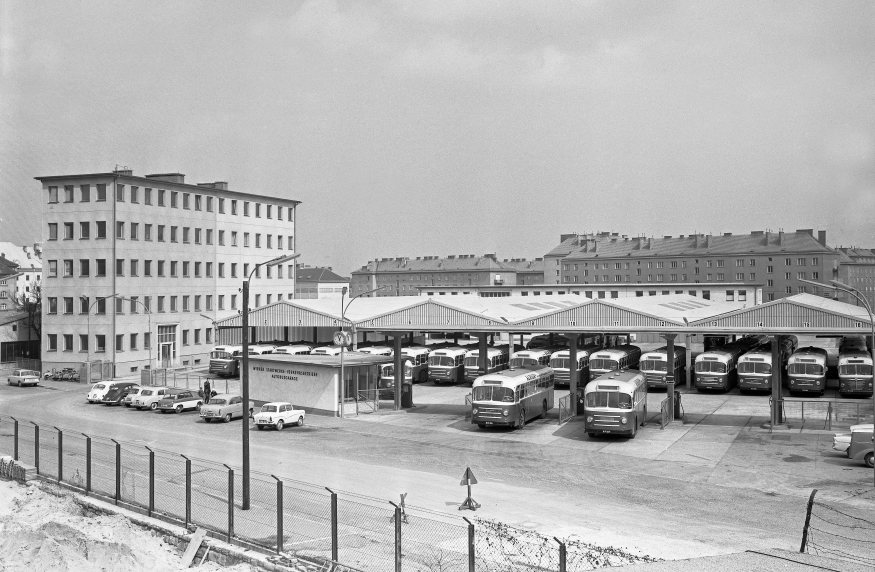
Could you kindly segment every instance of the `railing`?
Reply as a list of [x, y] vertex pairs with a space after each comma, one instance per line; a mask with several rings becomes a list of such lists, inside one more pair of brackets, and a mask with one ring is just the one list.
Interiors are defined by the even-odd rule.
[[169, 369], [156, 369], [154, 370], [143, 370], [140, 374], [140, 384], [144, 386], [162, 386], [190, 389], [201, 389], [205, 381], [210, 381], [212, 391], [220, 392], [224, 386], [224, 393], [239, 391], [240, 379], [217, 378], [206, 375], [192, 374], [187, 371], [180, 371]]
[[379, 411], [379, 389], [360, 389], [356, 391], [356, 414], [369, 413], [374, 413]]
[[856, 424], [871, 423], [873, 418], [873, 407], [871, 401], [847, 401], [807, 400], [785, 399], [781, 401], [782, 421], [794, 420], [809, 428], [831, 430], [835, 428], [846, 428]]
[[31, 358], [15, 357], [15, 367], [19, 369], [29, 369], [38, 371], [42, 371], [42, 364], [41, 360]]
[[558, 405], [559, 407], [559, 424], [561, 425], [568, 421], [574, 416], [570, 406], [572, 405], [571, 398], [571, 394], [569, 394], [559, 399]]
[[[203, 527], [214, 537], [242, 546], [275, 552], [280, 555], [308, 559], [332, 570], [337, 563], [363, 572], [388, 572], [399, 569], [402, 557], [406, 570], [506, 572], [581, 571], [600, 566], [652, 561], [611, 547], [600, 547], [569, 539], [555, 539], [486, 519], [468, 520], [421, 508], [393, 505], [380, 499], [325, 488], [288, 478], [252, 472], [250, 484], [250, 510], [242, 510], [242, 480], [240, 471], [233, 467], [154, 448], [6, 417], [0, 420], [0, 457], [11, 452], [16, 462], [34, 466], [38, 477], [184, 527]], [[3, 476], [22, 478], [23, 470], [1, 465]]]
[[670, 403], [669, 401], [670, 397], [668, 397], [662, 401], [660, 405], [660, 429], [664, 429], [672, 420], [670, 416]]

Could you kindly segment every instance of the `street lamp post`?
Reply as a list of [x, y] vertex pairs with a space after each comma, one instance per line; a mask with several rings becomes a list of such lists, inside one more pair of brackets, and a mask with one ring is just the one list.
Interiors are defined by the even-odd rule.
[[92, 381], [91, 380], [90, 351], [91, 340], [90, 339], [90, 320], [91, 310], [95, 304], [102, 300], [106, 300], [118, 296], [118, 292], [111, 295], [103, 297], [97, 297], [89, 306], [87, 316], [87, 328], [86, 333], [88, 340], [86, 351], [86, 361], [88, 364], [88, 382]]
[[[870, 355], [873, 360], [873, 364], [875, 364], [875, 319], [873, 319], [873, 314], [872, 309], [868, 301], [860, 291], [853, 287], [836, 280], [831, 280], [830, 285], [808, 280], [800, 279], [801, 282], [827, 288], [839, 289], [854, 296], [857, 300], [861, 302], [869, 315], [871, 335], [870, 340]], [[873, 421], [875, 421], [875, 391], [873, 391]], [[873, 474], [873, 483], [875, 483], [875, 474]], [[873, 374], [875, 374], [875, 370], [873, 370]], [[875, 375], [873, 375], [873, 379], [875, 379]]]
[[[245, 408], [249, 408], [249, 372], [248, 368], [249, 336], [249, 286], [252, 276], [260, 266], [272, 267], [300, 257], [300, 252], [291, 255], [281, 256], [255, 265], [252, 270], [243, 282], [242, 291], [242, 344], [241, 373], [242, 399]], [[243, 459], [242, 490], [242, 510], [250, 510], [250, 477], [249, 432], [249, 422], [247, 418], [242, 424], [242, 453]]]
[[[342, 287], [341, 304], [341, 329], [345, 332], [346, 321], [345, 316], [345, 312], [354, 300], [364, 295], [379, 291], [389, 286], [382, 286], [350, 297], [349, 301], [344, 306], [344, 297], [348, 291], [347, 287]], [[341, 388], [340, 417], [344, 418], [344, 409], [346, 397], [346, 393], [344, 357], [346, 344], [341, 344], [340, 361], [340, 384]], [[354, 326], [350, 324], [353, 335], [355, 334]]]

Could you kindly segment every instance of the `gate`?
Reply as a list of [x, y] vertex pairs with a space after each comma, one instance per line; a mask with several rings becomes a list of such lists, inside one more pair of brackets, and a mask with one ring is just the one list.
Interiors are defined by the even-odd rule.
[[564, 424], [574, 416], [571, 410], [571, 393], [559, 399], [559, 421], [560, 425]]
[[465, 421], [472, 419], [473, 413], [472, 415], [473, 402], [471, 393], [465, 395]]
[[93, 383], [113, 379], [114, 369], [113, 363], [101, 360], [85, 362], [80, 370], [80, 380], [84, 383]]

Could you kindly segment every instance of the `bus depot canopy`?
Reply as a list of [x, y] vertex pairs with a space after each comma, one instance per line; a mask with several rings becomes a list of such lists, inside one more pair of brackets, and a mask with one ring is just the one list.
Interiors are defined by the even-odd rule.
[[[759, 332], [777, 334], [801, 333], [841, 335], [850, 333], [867, 334], [871, 325], [865, 308], [809, 294], [800, 294], [756, 306], [750, 301], [718, 301], [682, 294], [669, 295], [602, 299], [591, 299], [575, 295], [543, 297], [521, 296], [495, 297], [463, 296], [443, 297], [400, 297], [358, 298], [350, 306], [345, 316], [346, 326], [369, 332], [551, 332], [654, 332], [703, 334]], [[284, 300], [250, 311], [250, 325], [259, 328], [342, 328], [340, 299], [304, 300]], [[216, 321], [217, 329], [239, 329], [243, 318], [238, 314]]]

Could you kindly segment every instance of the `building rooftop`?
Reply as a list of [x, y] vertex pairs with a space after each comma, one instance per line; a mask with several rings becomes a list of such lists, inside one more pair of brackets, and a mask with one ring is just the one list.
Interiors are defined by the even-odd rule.
[[379, 259], [371, 262], [352, 272], [352, 274], [372, 273], [375, 261], [377, 266], [377, 272], [426, 272], [477, 271], [516, 270], [515, 266], [509, 263], [501, 262], [493, 253], [479, 256], [473, 255], [453, 255], [443, 258], [435, 256], [418, 257], [414, 259], [404, 257]]
[[298, 265], [296, 272], [296, 279], [298, 283], [313, 282], [330, 282], [347, 283], [351, 279], [340, 276], [333, 272], [332, 268], [328, 267], [312, 267]]
[[[295, 355], [273, 354], [264, 354], [262, 355], [250, 355], [249, 361], [263, 361], [287, 364], [310, 365], [315, 365], [324, 367], [341, 368], [341, 359], [339, 355], [335, 356], [319, 355]], [[392, 356], [380, 356], [359, 352], [351, 351], [344, 354], [344, 367], [388, 364], [393, 363], [395, 358]]]
[[0, 241], [0, 255], [13, 262], [17, 261], [20, 265], [21, 271], [34, 270], [42, 270], [41, 249], [41, 245], [37, 244], [33, 246], [20, 246], [10, 242], [4, 241]]
[[503, 263], [511, 266], [521, 273], [543, 273], [545, 268], [545, 263], [543, 258], [537, 258], [530, 260], [523, 258], [518, 259], [504, 259]]

